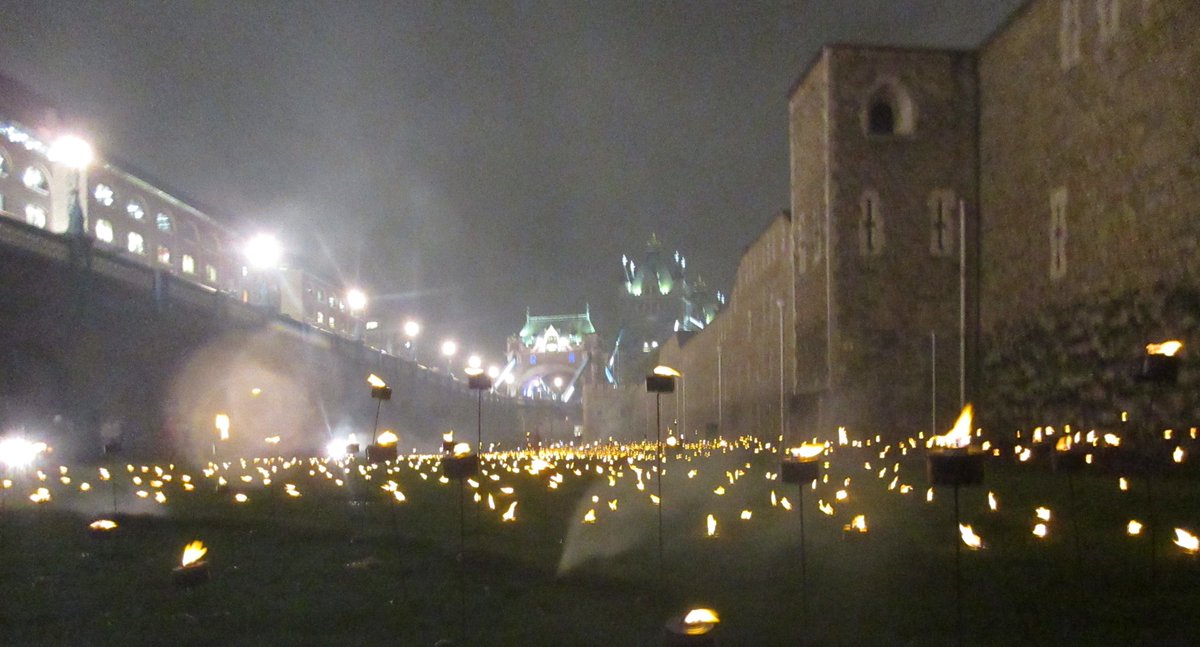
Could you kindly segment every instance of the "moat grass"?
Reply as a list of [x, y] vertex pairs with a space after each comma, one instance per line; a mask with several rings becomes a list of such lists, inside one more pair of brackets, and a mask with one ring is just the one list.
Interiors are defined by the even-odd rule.
[[[13, 645], [200, 644], [433, 644], [444, 637], [471, 645], [656, 645], [665, 619], [698, 604], [721, 611], [720, 640], [724, 645], [938, 645], [955, 643], [955, 529], [951, 491], [940, 489], [929, 504], [919, 456], [906, 459], [901, 473], [915, 489], [905, 496], [891, 490], [855, 457], [843, 452], [830, 471], [832, 482], [806, 492], [807, 608], [801, 602], [797, 514], [766, 503], [772, 490], [796, 503], [795, 488], [763, 477], [772, 459], [746, 453], [747, 473], [731, 486], [723, 473], [736, 465], [703, 458], [671, 470], [664, 485], [666, 569], [659, 581], [655, 512], [629, 482], [610, 489], [604, 477], [581, 475], [551, 491], [545, 478], [515, 477], [518, 522], [507, 523], [467, 502], [464, 560], [458, 560], [458, 492], [456, 486], [408, 478], [401, 482], [409, 501], [395, 506], [374, 488], [302, 487], [305, 496], [290, 500], [278, 490], [247, 490], [252, 500], [242, 505], [202, 487], [190, 495], [177, 494], [155, 515], [125, 514], [113, 539], [95, 540], [85, 524], [104, 513], [72, 513], [83, 499], [96, 506], [108, 497], [63, 494], [52, 503], [34, 507], [10, 491], [0, 521], [0, 636]], [[961, 490], [962, 517], [986, 540], [986, 549], [962, 552], [964, 644], [1196, 644], [1194, 610], [1200, 602], [1200, 565], [1170, 542], [1175, 525], [1196, 530], [1200, 517], [1200, 490], [1191, 476], [1176, 476], [1155, 482], [1156, 555], [1152, 569], [1149, 534], [1131, 539], [1123, 531], [1128, 519], [1151, 520], [1145, 481], [1132, 478], [1130, 492], [1118, 491], [1115, 476], [1076, 476], [1073, 515], [1066, 478], [1039, 466], [990, 464], [985, 486]], [[561, 576], [557, 572], [565, 541], [601, 542], [628, 531], [638, 533], [630, 550], [588, 562]], [[176, 589], [169, 576], [185, 543], [198, 537], [208, 545], [212, 580], [193, 590]], [[830, 518], [815, 509], [817, 497], [829, 501], [850, 475], [849, 497]], [[1051, 508], [1050, 534], [1044, 541], [1030, 534], [1037, 506]], [[860, 512], [868, 517], [868, 534], [846, 533], [841, 527]], [[597, 509], [600, 521], [567, 539], [588, 508]], [[711, 512], [720, 522], [717, 538], [705, 538], [704, 519]], [[989, 489], [1001, 499], [998, 513], [986, 509]], [[122, 492], [122, 508], [145, 510]], [[710, 492], [721, 482], [729, 489], [723, 497]], [[620, 500], [618, 512], [608, 513], [609, 498]], [[753, 509], [750, 521], [737, 518], [741, 509]], [[369, 504], [352, 503], [365, 490]], [[688, 480], [684, 467], [701, 473]]]

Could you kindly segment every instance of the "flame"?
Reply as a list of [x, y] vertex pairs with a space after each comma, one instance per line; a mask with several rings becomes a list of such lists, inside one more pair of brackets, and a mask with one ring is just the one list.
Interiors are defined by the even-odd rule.
[[367, 379], [368, 384], [373, 387], [380, 388], [387, 386], [386, 382], [375, 374], [370, 374]]
[[395, 433], [389, 430], [386, 430], [377, 437], [377, 445], [384, 447], [389, 447], [394, 445], [398, 442], [399, 438]]
[[974, 531], [970, 525], [959, 524], [959, 530], [963, 543], [973, 550], [977, 550], [983, 548], [983, 540]]
[[1047, 527], [1045, 523], [1037, 523], [1032, 530], [1032, 534], [1041, 539], [1046, 537], [1047, 533]]
[[89, 528], [93, 530], [97, 530], [110, 531], [115, 529], [119, 526], [115, 521], [107, 519], [100, 519], [89, 524]]
[[973, 407], [969, 402], [963, 409], [953, 428], [946, 434], [932, 437], [931, 441], [934, 447], [955, 448], [965, 448], [970, 444], [973, 413]]
[[214, 421], [214, 425], [219, 434], [220, 440], [229, 440], [230, 419], [227, 414], [222, 413], [216, 415]]
[[1200, 538], [1184, 529], [1178, 528], [1174, 529], [1176, 537], [1173, 542], [1184, 550], [1189, 554], [1196, 554], [1200, 549]]
[[469, 443], [461, 442], [453, 446], [452, 454], [454, 458], [463, 458], [470, 455], [471, 451]]
[[1128, 487], [1129, 488], [1127, 479], [1124, 477], [1119, 477], [1118, 484], [1119, 490], [1124, 491], [1128, 491]]
[[740, 516], [741, 520], [750, 520], [752, 517], [752, 511], [747, 509], [741, 510]]
[[1067, 435], [1059, 437], [1055, 444], [1056, 451], [1065, 452], [1070, 451], [1072, 447], [1072, 441], [1071, 436]]
[[1048, 508], [1044, 507], [1039, 507], [1035, 509], [1035, 514], [1038, 519], [1048, 522], [1051, 518], [1051, 512]]
[[717, 522], [713, 514], [707, 514], [706, 525], [706, 531], [708, 537], [717, 537]]
[[181, 566], [186, 567], [200, 560], [207, 553], [207, 549], [200, 540], [195, 540], [185, 546], [181, 561]]
[[1176, 463], [1182, 463], [1185, 455], [1184, 449], [1180, 446], [1177, 446], [1172, 454], [1173, 460]]
[[454, 443], [454, 431], [453, 430], [446, 432], [442, 435], [442, 439], [444, 443]]
[[596, 514], [594, 509], [589, 509], [589, 510], [582, 519], [582, 523], [589, 524], [594, 524], [596, 520]]
[[508, 508], [502, 515], [502, 521], [509, 522], [515, 521], [515, 512], [517, 505], [518, 501], [513, 501]]
[[1138, 536], [1142, 532], [1143, 524], [1136, 520], [1130, 520], [1127, 525], [1126, 530], [1127, 534], [1131, 536]]
[[998, 500], [993, 492], [989, 491], [987, 495], [988, 505], [990, 510], [994, 512], [998, 510]]
[[653, 374], [656, 375], [666, 377], [681, 377], [681, 373], [675, 369], [667, 366], [660, 365], [653, 368]]
[[692, 609], [683, 618], [682, 627], [683, 633], [688, 636], [701, 636], [708, 633], [713, 630], [719, 619], [715, 611], [708, 609]]
[[851, 522], [842, 528], [846, 531], [856, 531], [860, 533], [866, 533], [868, 530], [866, 519], [864, 513], [854, 516]]
[[1183, 346], [1182, 342], [1174, 340], [1164, 342], [1147, 344], [1146, 348], [1147, 354], [1154, 355], [1174, 356]]
[[277, 435], [271, 436], [264, 439], [264, 441], [268, 444], [274, 445], [280, 443], [281, 437]]
[[825, 449], [825, 444], [821, 443], [811, 443], [807, 442], [798, 447], [787, 450], [794, 458], [802, 460], [811, 460], [821, 455]]

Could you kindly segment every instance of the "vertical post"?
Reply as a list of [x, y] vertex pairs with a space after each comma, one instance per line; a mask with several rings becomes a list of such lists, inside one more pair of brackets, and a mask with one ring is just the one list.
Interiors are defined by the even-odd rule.
[[937, 340], [935, 331], [931, 331], [930, 335], [931, 341], [931, 421], [930, 434], [936, 434], [938, 430], [937, 421]]
[[961, 646], [963, 642], [963, 617], [961, 561], [962, 539], [957, 535], [961, 532], [959, 528], [961, 524], [960, 518], [959, 495], [959, 487], [956, 483], [954, 488], [955, 544], [955, 572], [956, 594], [956, 627], [957, 645]]
[[663, 555], [663, 508], [664, 504], [662, 496], [663, 464], [661, 435], [660, 408], [661, 393], [656, 392], [656, 450], [658, 506], [658, 544], [659, 588], [663, 590], [664, 575], [665, 569]]
[[966, 347], [966, 220], [965, 201], [961, 200], [959, 204], [960, 210], [959, 247], [960, 252], [959, 281], [959, 364], [960, 408], [965, 406], [965, 379], [966, 371], [965, 367]]
[[724, 434], [723, 420], [722, 363], [722, 346], [720, 340], [718, 340], [717, 349], [717, 390], [718, 430], [718, 434]]
[[460, 602], [459, 615], [459, 632], [461, 641], [465, 641], [466, 601], [466, 581], [465, 546], [465, 514], [464, 501], [465, 493], [464, 484], [465, 478], [459, 477], [459, 547], [458, 558]]
[[785, 441], [786, 430], [785, 413], [784, 360], [784, 318], [783, 311], [784, 299], [777, 299], [776, 304], [779, 310], [779, 405], [780, 425], [779, 444], [781, 448]]
[[798, 489], [798, 509], [800, 520], [800, 556], [801, 580], [802, 624], [807, 624], [807, 586], [806, 563], [806, 543], [803, 493], [806, 483], [800, 483]]

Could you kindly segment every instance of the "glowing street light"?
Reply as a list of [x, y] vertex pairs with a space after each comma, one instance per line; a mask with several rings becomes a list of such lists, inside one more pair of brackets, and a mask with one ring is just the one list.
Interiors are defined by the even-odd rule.
[[471, 355], [467, 361], [467, 365], [468, 369], [475, 372], [482, 373], [482, 359], [477, 355]]
[[78, 136], [67, 134], [59, 137], [51, 144], [47, 153], [51, 161], [65, 166], [74, 171], [74, 184], [68, 214], [68, 224], [67, 233], [74, 235], [84, 235], [84, 221], [82, 209], [82, 201], [80, 196], [81, 174], [92, 162], [94, 158], [94, 153], [90, 144]]
[[356, 312], [360, 312], [366, 309], [368, 301], [366, 294], [361, 290], [357, 288], [351, 288], [346, 295], [346, 302], [352, 313]]
[[412, 339], [418, 336], [421, 331], [421, 326], [417, 321], [409, 320], [403, 324], [403, 332], [408, 338]]
[[243, 254], [250, 266], [258, 270], [264, 270], [278, 268], [283, 254], [281, 243], [273, 236], [265, 233], [260, 233], [250, 238], [243, 247]]
[[451, 363], [452, 359], [458, 352], [458, 344], [452, 340], [444, 340], [441, 346], [441, 353], [446, 358], [447, 364], [447, 372], [452, 374], [452, 367]]
[[494, 381], [499, 377], [500, 373], [499, 367], [493, 365], [488, 368], [486, 372], [487, 376]]

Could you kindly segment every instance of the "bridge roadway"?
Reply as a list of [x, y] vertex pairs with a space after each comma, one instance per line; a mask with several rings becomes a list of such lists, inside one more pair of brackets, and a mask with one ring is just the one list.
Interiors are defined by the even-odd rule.
[[[477, 394], [449, 376], [240, 301], [114, 251], [95, 247], [90, 239], [58, 235], [6, 218], [0, 218], [0, 435], [19, 432], [44, 440], [74, 458], [94, 457], [104, 443], [119, 439], [127, 456], [203, 458], [227, 444], [243, 456], [317, 452], [329, 442], [353, 434], [364, 443], [374, 426], [378, 402], [371, 399], [366, 375], [377, 373], [394, 388], [393, 399], [379, 405], [379, 428], [397, 431], [402, 449], [432, 450], [439, 445], [443, 431], [456, 430], [458, 440], [475, 440]], [[496, 442], [509, 447], [525, 444], [527, 438], [548, 441], [569, 439], [581, 413], [576, 407], [485, 393], [483, 399], [483, 444]], [[217, 444], [213, 418], [220, 412], [231, 416], [230, 440]], [[265, 439], [280, 437], [274, 446]]]

